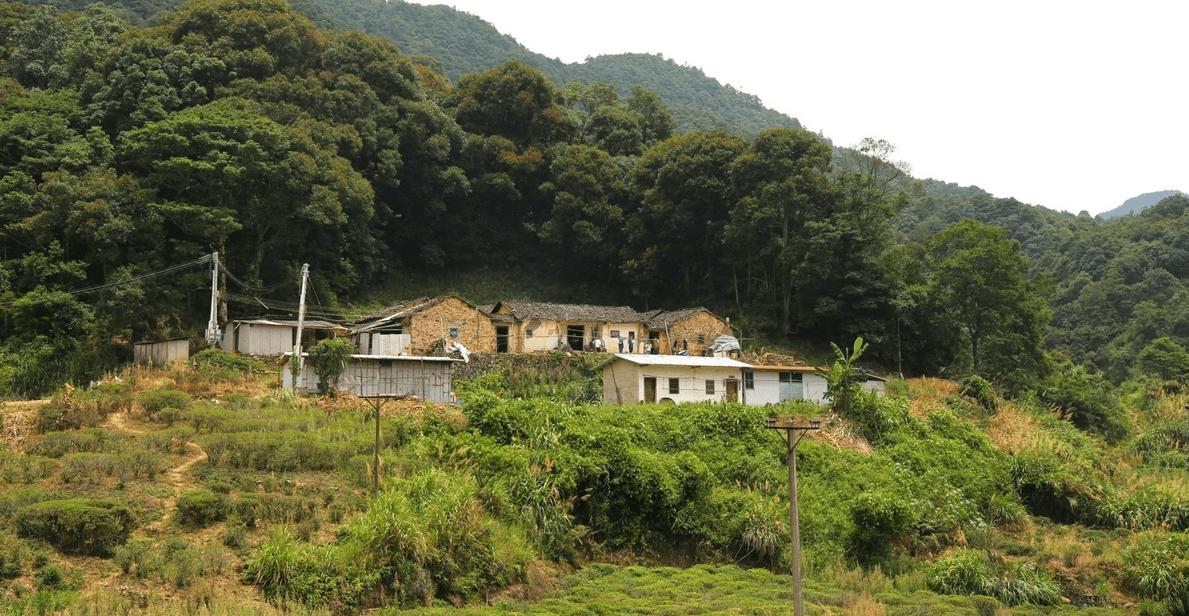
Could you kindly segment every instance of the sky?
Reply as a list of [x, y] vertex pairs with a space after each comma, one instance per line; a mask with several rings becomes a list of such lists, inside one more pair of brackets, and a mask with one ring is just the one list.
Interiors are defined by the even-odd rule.
[[569, 2], [554, 0], [416, 0], [420, 4], [444, 4], [482, 18], [530, 50], [568, 63], [614, 53], [657, 53], [760, 98], [766, 106], [798, 119], [807, 129], [824, 134], [837, 145], [851, 146], [865, 137], [883, 138], [898, 146], [894, 158], [910, 164], [914, 176], [979, 187], [993, 195], [1059, 210], [1099, 214], [1145, 192], [1189, 189], [1189, 44], [1189, 3], [1184, 0], [1077, 1], [833, 0], [631, 1]]

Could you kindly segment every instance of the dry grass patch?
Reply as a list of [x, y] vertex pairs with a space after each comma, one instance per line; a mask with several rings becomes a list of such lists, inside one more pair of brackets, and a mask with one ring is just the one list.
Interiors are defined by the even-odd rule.
[[1027, 412], [1010, 402], [1005, 401], [991, 418], [988, 433], [995, 445], [1003, 451], [1011, 455], [1015, 455], [1023, 450], [1038, 446], [1050, 448], [1054, 445], [1054, 439], [1045, 432]]

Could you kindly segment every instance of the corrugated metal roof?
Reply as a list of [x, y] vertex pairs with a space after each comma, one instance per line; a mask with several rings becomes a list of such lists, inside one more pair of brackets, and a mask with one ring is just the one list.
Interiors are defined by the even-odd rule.
[[[425, 361], [438, 362], [459, 362], [463, 360], [448, 357], [426, 356], [383, 355], [364, 355], [356, 354], [349, 356], [353, 359], [376, 360]], [[283, 353], [287, 361], [293, 354], [292, 352]], [[309, 353], [302, 353], [302, 357], [308, 357]]]
[[[261, 319], [238, 319], [233, 321], [234, 323], [260, 325], [296, 327], [299, 321], [295, 320], [280, 320], [259, 318]], [[303, 327], [307, 329], [333, 329], [346, 331], [346, 328], [341, 325], [327, 321], [306, 319], [304, 322]]]
[[752, 368], [752, 365], [729, 358], [670, 355], [633, 354], [615, 354], [611, 360], [620, 359], [640, 365], [667, 365], [674, 366]]

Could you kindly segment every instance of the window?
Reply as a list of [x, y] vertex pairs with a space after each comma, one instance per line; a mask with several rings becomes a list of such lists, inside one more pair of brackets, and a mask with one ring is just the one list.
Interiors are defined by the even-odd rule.
[[705, 334], [699, 334], [697, 339], [698, 343], [699, 344], [704, 345], [706, 342], [706, 338]]
[[705, 393], [712, 396], [715, 392], [715, 381], [709, 379], [705, 381]]
[[754, 390], [754, 373], [746, 370], [743, 374], [743, 381], [745, 389]]
[[526, 329], [525, 332], [525, 337], [526, 339], [534, 337], [533, 336], [533, 334], [534, 330], [532, 329]]
[[614, 330], [610, 330], [610, 337], [613, 338], [620, 338], [620, 330], [616, 330], [612, 329]]
[[456, 327], [453, 327], [449, 328], [449, 335], [451, 339], [457, 339], [459, 335], [459, 329]]
[[669, 394], [678, 394], [680, 390], [679, 387], [679, 378], [669, 378]]

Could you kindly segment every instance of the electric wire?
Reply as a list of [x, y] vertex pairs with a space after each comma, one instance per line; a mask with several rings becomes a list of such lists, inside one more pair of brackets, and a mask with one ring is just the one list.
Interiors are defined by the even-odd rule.
[[[61, 291], [74, 296], [99, 292], [109, 289], [133, 284], [137, 282], [171, 274], [205, 263], [210, 263], [212, 259], [211, 255], [206, 255], [195, 260], [156, 271], [138, 275], [130, 278], [82, 288]], [[10, 306], [16, 303], [19, 299], [1, 303], [0, 306]]]

